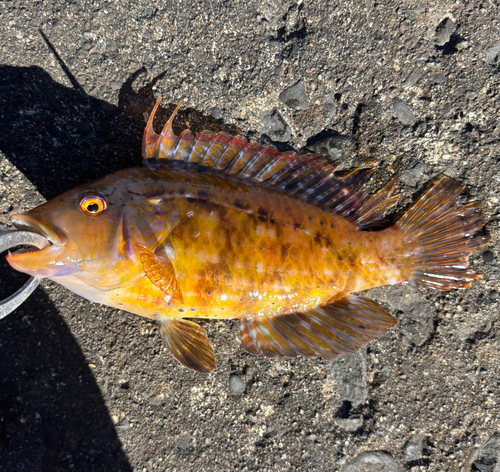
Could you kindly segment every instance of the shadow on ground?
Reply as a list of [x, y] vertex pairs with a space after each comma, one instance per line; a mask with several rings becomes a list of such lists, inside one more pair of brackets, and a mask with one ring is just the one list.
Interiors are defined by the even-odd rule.
[[0, 322], [0, 470], [8, 471], [97, 471], [101, 470], [128, 471], [132, 469], [124, 453], [98, 386], [83, 354], [63, 319], [43, 292], [39, 290], [18, 311]]
[[[121, 446], [101, 393], [85, 357], [62, 317], [42, 290], [38, 290], [19, 310], [0, 322], [0, 471], [34, 470], [49, 471], [63, 470], [96, 471], [100, 470], [129, 471], [131, 467]], [[139, 69], [122, 85], [117, 106], [87, 95], [46, 39], [48, 46], [59, 61], [73, 87], [67, 87], [54, 81], [48, 73], [37, 67], [24, 68], [0, 65], [0, 149], [11, 163], [24, 174], [47, 200], [67, 190], [124, 168], [141, 165], [141, 141], [146, 117], [154, 105], [153, 86], [164, 74], [156, 77], [135, 92], [133, 83], [147, 71]], [[194, 133], [204, 129], [224, 130], [235, 134], [235, 129], [226, 127], [219, 121], [190, 109], [180, 112], [173, 129], [178, 132], [191, 124]], [[20, 274], [13, 275], [5, 262], [0, 267], [0, 277], [3, 282], [0, 292], [2, 299], [12, 290], [12, 278], [23, 278]], [[157, 130], [168, 118], [176, 104], [165, 104], [158, 111], [155, 122]]]
[[[43, 291], [39, 289], [21, 308], [0, 322], [0, 471], [54, 471], [63, 470], [96, 471], [103, 470], [128, 471], [132, 469], [123, 450], [97, 384], [85, 357], [62, 317]], [[48, 74], [37, 67], [23, 68], [0, 66], [0, 148], [6, 157], [23, 172], [45, 198], [50, 198], [65, 190], [122, 167], [140, 163], [136, 150], [140, 150], [140, 140], [143, 123], [141, 112], [126, 116], [122, 107], [115, 107], [86, 95], [81, 90], [68, 88], [54, 82]], [[3, 262], [0, 272], [3, 283], [2, 292], [12, 289], [12, 278], [16, 278]], [[119, 120], [121, 124], [119, 141], [112, 124]], [[125, 83], [122, 101], [132, 87]], [[113, 152], [111, 142], [119, 142]], [[120, 146], [129, 150], [120, 154]], [[144, 98], [144, 107], [151, 104]]]
[[[144, 68], [138, 70], [124, 83], [120, 91], [118, 107], [85, 94], [79, 87], [69, 88], [57, 83], [43, 70], [37, 67], [22, 68], [0, 65], [0, 149], [5, 155], [34, 185], [45, 198], [50, 199], [67, 190], [125, 168], [141, 165], [141, 141], [147, 115], [151, 112], [156, 100], [153, 94], [153, 85], [165, 75], [160, 74], [136, 92], [133, 88], [134, 81], [147, 72]], [[211, 117], [207, 117], [192, 109], [185, 109], [180, 112], [174, 123], [174, 130], [178, 133], [189, 126], [195, 134], [204, 129], [219, 131], [223, 130], [236, 135], [238, 130]], [[175, 107], [174, 103], [169, 104], [164, 101], [155, 118], [155, 127], [158, 133]]]

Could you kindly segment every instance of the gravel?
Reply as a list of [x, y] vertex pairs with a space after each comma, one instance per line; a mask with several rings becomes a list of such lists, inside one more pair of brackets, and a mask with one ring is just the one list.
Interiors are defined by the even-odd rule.
[[383, 451], [370, 451], [360, 454], [342, 468], [340, 472], [403, 472], [403, 469], [391, 455]]
[[417, 119], [411, 107], [405, 102], [399, 98], [395, 97], [392, 102], [393, 108], [396, 114], [397, 119], [404, 125], [412, 125], [416, 123]]
[[[26, 211], [60, 193], [120, 169], [140, 165], [141, 138], [147, 116], [159, 95], [164, 97], [154, 125], [158, 131], [180, 99], [184, 102], [173, 129], [225, 131], [300, 152], [316, 151], [339, 161], [341, 171], [370, 164], [379, 166], [368, 188], [375, 191], [394, 175], [401, 175], [401, 200], [391, 217], [394, 221], [426, 187], [428, 180], [444, 173], [465, 183], [464, 201], [482, 200], [492, 239], [490, 246], [471, 258], [472, 267], [484, 277], [465, 290], [445, 292], [390, 286], [364, 293], [388, 308], [401, 321], [388, 334], [368, 345], [344, 373], [341, 358], [333, 365], [320, 359], [266, 359], [249, 355], [240, 346], [237, 322], [208, 321], [203, 324], [214, 345], [219, 369], [211, 375], [200, 375], [183, 368], [167, 354], [155, 325], [144, 319], [86, 301], [47, 280], [19, 310], [2, 321], [0, 328], [0, 471], [229, 471], [299, 471], [382, 470], [491, 472], [498, 468], [498, 433], [500, 426], [499, 338], [500, 268], [498, 259], [500, 187], [500, 107], [499, 43], [500, 19], [496, 2], [411, 1], [345, 2], [278, 0], [154, 2], [143, 0], [128, 3], [99, 0], [56, 1], [0, 2], [0, 223], [8, 225], [9, 214]], [[23, 284], [24, 278], [2, 265], [2, 297]], [[300, 109], [286, 105], [279, 96], [299, 83]], [[416, 437], [427, 437], [421, 453]], [[436, 446], [441, 441], [450, 447], [447, 451]]]
[[234, 374], [230, 376], [229, 381], [229, 388], [232, 394], [235, 395], [241, 395], [244, 393], [245, 389], [245, 384], [243, 380], [239, 375], [235, 374]]
[[306, 93], [305, 85], [303, 80], [301, 80], [284, 90], [279, 96], [280, 101], [290, 108], [294, 110], [301, 110], [306, 108], [309, 106], [309, 102]]
[[478, 457], [473, 460], [471, 464], [471, 472], [500, 472], [500, 432], [491, 436], [479, 451]]
[[423, 435], [418, 435], [418, 434], [410, 437], [404, 447], [404, 451], [406, 460], [408, 466], [425, 465], [423, 460], [424, 456], [424, 448], [427, 443], [427, 437]]
[[498, 42], [497, 42], [486, 51], [486, 55], [485, 60], [486, 63], [492, 66], [496, 66], [500, 65], [500, 41]]
[[451, 37], [456, 29], [456, 25], [450, 18], [446, 18], [442, 20], [436, 28], [434, 37], [436, 45], [443, 46], [450, 41]]
[[291, 137], [291, 130], [288, 124], [277, 109], [272, 110], [267, 112], [262, 113], [262, 123], [261, 130], [262, 134], [268, 135], [273, 141], [284, 142], [288, 141]]

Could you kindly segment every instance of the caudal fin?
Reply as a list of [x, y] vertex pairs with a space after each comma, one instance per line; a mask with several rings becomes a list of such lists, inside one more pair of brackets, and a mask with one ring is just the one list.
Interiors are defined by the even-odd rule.
[[471, 281], [482, 277], [469, 269], [468, 258], [471, 253], [487, 244], [490, 235], [475, 235], [485, 225], [486, 220], [481, 210], [482, 206], [481, 202], [473, 202], [463, 205], [458, 203], [459, 196], [465, 187], [461, 184], [443, 175], [439, 180], [396, 224], [405, 232], [405, 257], [412, 259], [414, 269], [411, 280], [416, 284], [440, 290], [450, 290], [454, 288], [465, 288], [470, 286]]

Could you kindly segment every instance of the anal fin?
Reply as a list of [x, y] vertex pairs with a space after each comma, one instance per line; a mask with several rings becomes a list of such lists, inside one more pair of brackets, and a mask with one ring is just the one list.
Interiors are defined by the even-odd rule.
[[382, 335], [391, 327], [398, 323], [385, 308], [371, 300], [357, 296], [352, 295], [327, 305], [319, 306], [307, 311], [282, 315], [267, 315], [263, 314], [248, 318], [240, 319], [240, 331], [243, 347], [252, 354], [274, 357], [282, 356], [293, 357], [300, 355], [307, 358], [320, 357], [330, 360], [345, 352], [353, 352], [366, 345], [369, 341]]
[[213, 351], [212, 345], [205, 331], [200, 326], [193, 322], [183, 319], [161, 318], [158, 322], [161, 334], [166, 346], [174, 358], [181, 363], [189, 368], [199, 372], [211, 372], [215, 370], [216, 366], [216, 362]]
[[152, 283], [160, 289], [164, 293], [172, 298], [184, 303], [182, 293], [175, 273], [175, 269], [172, 262], [164, 250], [161, 255], [156, 254], [149, 249], [142, 245], [137, 244], [139, 251], [139, 256], [145, 273]]

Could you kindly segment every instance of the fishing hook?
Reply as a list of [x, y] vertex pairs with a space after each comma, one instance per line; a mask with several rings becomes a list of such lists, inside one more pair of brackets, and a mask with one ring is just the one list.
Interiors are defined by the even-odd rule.
[[[43, 250], [49, 243], [45, 237], [37, 233], [26, 231], [4, 231], [0, 233], [0, 253], [19, 246], [33, 246]], [[30, 277], [28, 281], [18, 290], [12, 295], [0, 301], [0, 320], [2, 319], [19, 307], [33, 292], [39, 284], [41, 279], [33, 277]]]

